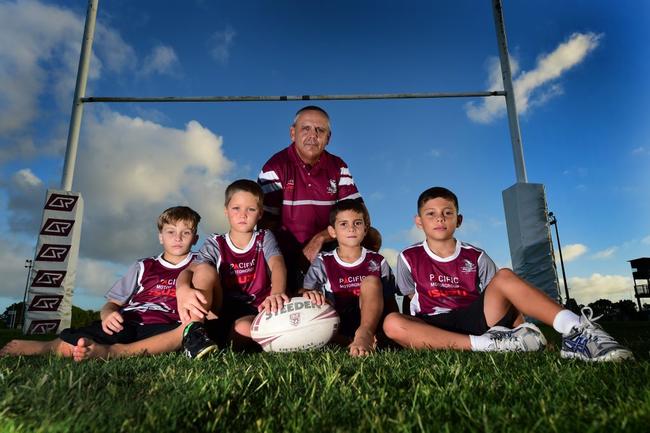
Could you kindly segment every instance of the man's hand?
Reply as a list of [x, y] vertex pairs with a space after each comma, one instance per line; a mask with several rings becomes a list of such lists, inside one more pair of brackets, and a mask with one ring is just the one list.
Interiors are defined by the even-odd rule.
[[180, 318], [183, 323], [191, 321], [193, 316], [195, 318], [202, 319], [206, 317], [208, 313], [207, 309], [203, 306], [207, 305], [207, 300], [204, 294], [199, 290], [186, 286], [184, 287], [178, 287], [176, 291], [177, 302], [177, 306]]
[[285, 303], [290, 301], [289, 297], [286, 294], [283, 293], [279, 294], [270, 294], [258, 307], [258, 312], [264, 311], [267, 312], [275, 312], [281, 309]]
[[123, 330], [122, 324], [124, 320], [120, 313], [118, 311], [114, 311], [106, 316], [102, 321], [102, 328], [105, 333], [109, 335], [113, 335], [113, 333], [118, 333]]
[[317, 256], [325, 242], [332, 239], [328, 234], [327, 229], [315, 235], [303, 248], [302, 253], [311, 264]]
[[320, 291], [312, 290], [304, 290], [302, 294], [301, 294], [303, 297], [308, 299], [312, 302], [317, 305], [322, 305], [325, 301], [325, 297]]

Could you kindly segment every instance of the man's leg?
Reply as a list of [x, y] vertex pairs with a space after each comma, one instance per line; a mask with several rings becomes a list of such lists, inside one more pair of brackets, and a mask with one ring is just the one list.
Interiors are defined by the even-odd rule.
[[367, 276], [361, 283], [359, 299], [360, 319], [360, 324], [355, 333], [354, 338], [349, 347], [349, 352], [351, 356], [364, 356], [370, 354], [374, 349], [376, 341], [375, 334], [384, 309], [383, 290], [382, 282], [378, 277], [372, 276]]
[[469, 335], [460, 334], [444, 330], [428, 324], [418, 318], [397, 313], [391, 313], [384, 319], [383, 330], [388, 337], [403, 347], [417, 349], [440, 349], [471, 350], [471, 344]]
[[73, 357], [73, 346], [58, 338], [50, 341], [17, 340], [13, 340], [6, 344], [0, 351], [0, 356], [23, 356], [42, 355], [53, 354], [65, 357]]

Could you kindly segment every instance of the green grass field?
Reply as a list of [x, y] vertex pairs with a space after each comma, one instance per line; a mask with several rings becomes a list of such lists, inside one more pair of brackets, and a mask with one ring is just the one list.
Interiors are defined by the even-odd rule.
[[611, 324], [605, 327], [634, 350], [637, 361], [618, 364], [592, 364], [561, 360], [553, 343], [546, 352], [523, 354], [477, 354], [445, 351], [435, 352], [386, 351], [365, 359], [351, 359], [344, 350], [332, 349], [307, 353], [279, 354], [240, 354], [223, 351], [206, 360], [191, 361], [178, 354], [76, 364], [69, 360], [52, 357], [0, 358], [0, 432], [150, 432], [235, 431], [269, 432], [366, 431], [392, 432], [431, 431], [532, 431], [539, 432], [648, 431], [650, 424], [650, 327], [646, 324]]

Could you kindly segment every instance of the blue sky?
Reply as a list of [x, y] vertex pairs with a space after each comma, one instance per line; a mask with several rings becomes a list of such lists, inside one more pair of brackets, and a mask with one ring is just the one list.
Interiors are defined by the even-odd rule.
[[[101, 0], [87, 95], [118, 96], [281, 95], [416, 92], [458, 92], [502, 88], [494, 79], [498, 54], [490, 1], [469, 0], [452, 2], [330, 1], [325, 5], [300, 1], [244, 2]], [[579, 302], [633, 297], [629, 259], [650, 256], [650, 154], [649, 97], [650, 55], [648, 27], [650, 3], [633, 1], [503, 1], [529, 182], [545, 184], [549, 207], [558, 217], [570, 289]], [[90, 104], [86, 105], [73, 190], [82, 192], [86, 206], [74, 304], [98, 309], [103, 294], [134, 259], [158, 252], [154, 220], [162, 209], [180, 203], [190, 204], [203, 215], [203, 234], [227, 228], [221, 210], [224, 185], [239, 177], [254, 178], [268, 157], [289, 144], [288, 129], [299, 102], [218, 104]], [[444, 185], [458, 193], [465, 222], [457, 237], [485, 248], [500, 267], [510, 263], [501, 192], [515, 183], [513, 158], [502, 98], [470, 99], [322, 102], [332, 117], [333, 135], [328, 149], [346, 160], [384, 238], [385, 255], [390, 258], [420, 236], [412, 225], [417, 195], [428, 186]], [[86, 5], [85, 1], [0, 1], [0, 238], [6, 246], [1, 253], [0, 309], [22, 297], [25, 280], [24, 260], [33, 256], [46, 187], [59, 188]]]

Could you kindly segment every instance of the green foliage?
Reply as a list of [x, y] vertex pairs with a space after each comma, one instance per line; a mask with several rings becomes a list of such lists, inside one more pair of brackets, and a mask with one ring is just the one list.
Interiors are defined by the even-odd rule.
[[[541, 353], [517, 354], [484, 354], [444, 351], [431, 352], [385, 351], [365, 359], [351, 359], [343, 349], [329, 349], [315, 352], [284, 354], [240, 354], [225, 350], [203, 361], [192, 361], [179, 354], [80, 363], [54, 357], [0, 358], [0, 432], [193, 432], [197, 431], [296, 432], [368, 432], [491, 431], [576, 432], [645, 431], [650, 423], [650, 363], [648, 356], [648, 324], [637, 324], [631, 333], [645, 332], [645, 336], [630, 342], [639, 360], [620, 364], [588, 364], [560, 359], [555, 345]], [[626, 328], [621, 324], [615, 332], [623, 336]]]
[[71, 328], [77, 328], [85, 326], [96, 320], [100, 320], [100, 314], [98, 311], [88, 310], [84, 310], [80, 308], [73, 305], [72, 307], [71, 322]]

